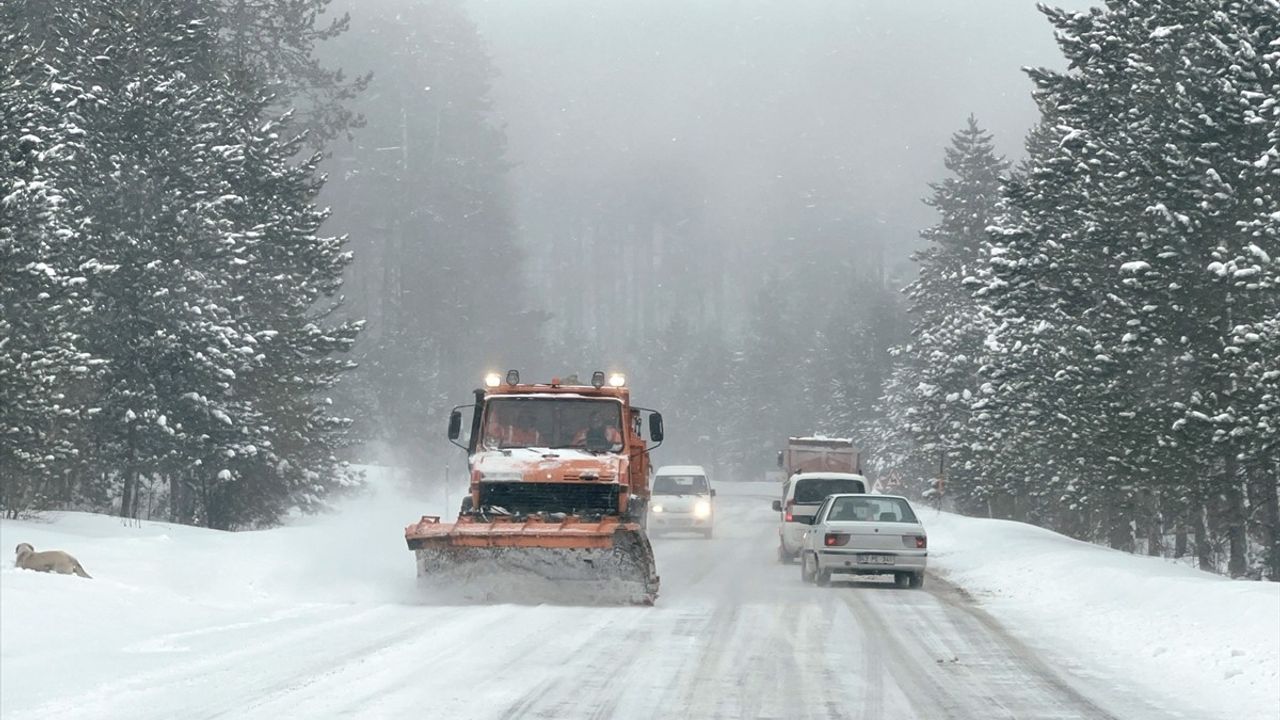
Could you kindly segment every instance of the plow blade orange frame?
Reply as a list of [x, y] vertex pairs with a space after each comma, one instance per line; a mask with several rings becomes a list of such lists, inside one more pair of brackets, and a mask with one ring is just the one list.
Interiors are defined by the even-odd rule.
[[543, 521], [539, 520], [479, 522], [465, 518], [454, 524], [439, 523], [437, 518], [426, 516], [419, 523], [406, 527], [406, 541], [411, 549], [433, 546], [486, 547], [608, 548], [613, 546], [615, 533], [621, 531], [640, 532], [640, 525], [632, 523], [623, 524], [613, 517], [597, 522], [582, 522], [571, 518], [563, 521]]
[[406, 543], [416, 553], [419, 577], [436, 590], [455, 590], [467, 597], [469, 588], [486, 598], [495, 599], [510, 591], [518, 596], [554, 589], [547, 597], [572, 601], [600, 601], [614, 603], [653, 604], [659, 587], [652, 549], [640, 526], [613, 518], [587, 522], [571, 518], [561, 521], [514, 521], [503, 519], [486, 522], [464, 517], [452, 524], [439, 523], [438, 518], [428, 517], [406, 529]]

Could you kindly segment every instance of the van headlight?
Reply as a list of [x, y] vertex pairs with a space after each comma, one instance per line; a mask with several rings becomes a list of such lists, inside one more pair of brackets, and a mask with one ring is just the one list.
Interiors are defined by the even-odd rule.
[[711, 506], [709, 502], [705, 500], [699, 500], [694, 504], [693, 511], [693, 515], [697, 518], [706, 518], [710, 516], [711, 512]]

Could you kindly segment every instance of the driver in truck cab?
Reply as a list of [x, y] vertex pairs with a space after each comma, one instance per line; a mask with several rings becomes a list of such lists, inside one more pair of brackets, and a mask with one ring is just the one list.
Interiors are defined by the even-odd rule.
[[486, 434], [489, 439], [497, 441], [497, 446], [502, 448], [515, 447], [535, 447], [542, 446], [544, 442], [541, 434], [537, 428], [533, 413], [527, 409], [522, 409], [517, 414], [514, 423], [508, 424], [498, 417], [491, 417], [488, 430]]
[[588, 448], [612, 448], [622, 444], [622, 436], [617, 427], [606, 422], [602, 412], [596, 410], [590, 414], [588, 427], [581, 430], [576, 434], [573, 442], [573, 446], [584, 446]]

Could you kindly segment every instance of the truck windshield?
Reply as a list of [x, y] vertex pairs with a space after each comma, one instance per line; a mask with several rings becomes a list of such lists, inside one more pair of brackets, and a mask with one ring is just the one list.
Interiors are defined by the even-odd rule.
[[493, 398], [487, 401], [479, 446], [488, 449], [524, 448], [529, 447], [561, 449], [577, 448], [594, 452], [616, 452], [623, 448], [621, 403], [610, 399], [512, 396]]
[[706, 478], [702, 476], [686, 476], [660, 475], [655, 478], [652, 493], [656, 495], [704, 495], [708, 493]]

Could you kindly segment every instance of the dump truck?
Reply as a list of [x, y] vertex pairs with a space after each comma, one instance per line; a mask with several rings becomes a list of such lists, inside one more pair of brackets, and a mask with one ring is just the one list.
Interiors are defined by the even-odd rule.
[[[651, 470], [649, 452], [663, 441], [662, 415], [658, 412], [633, 406], [624, 374], [595, 371], [589, 384], [580, 384], [574, 376], [543, 383], [523, 383], [514, 369], [504, 377], [492, 372], [474, 393], [474, 403], [452, 409], [447, 437], [467, 452], [470, 486], [456, 521], [447, 524], [437, 516], [425, 516], [405, 529], [406, 544], [416, 554], [418, 582], [439, 591], [460, 592], [469, 598], [526, 600], [547, 597], [573, 602], [652, 605], [657, 597], [659, 584], [654, 555], [645, 530]], [[643, 416], [648, 415], [649, 446], [643, 436]], [[469, 415], [470, 431], [463, 440], [464, 414]]]
[[861, 473], [861, 456], [851, 439], [816, 436], [807, 437], [788, 437], [786, 449], [778, 452], [777, 459], [778, 467], [784, 471], [786, 479], [798, 472], [826, 472]]

